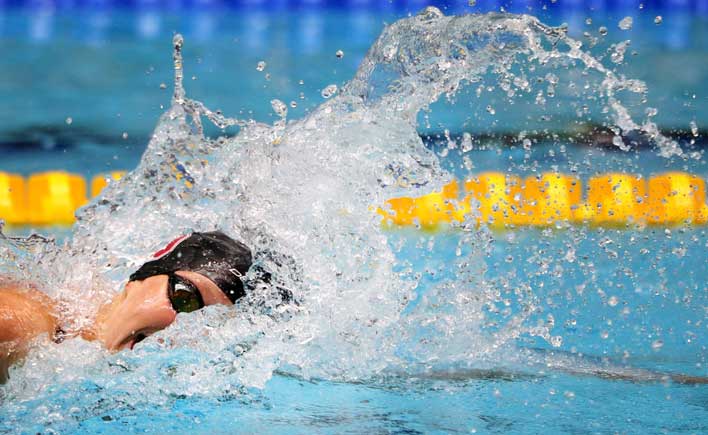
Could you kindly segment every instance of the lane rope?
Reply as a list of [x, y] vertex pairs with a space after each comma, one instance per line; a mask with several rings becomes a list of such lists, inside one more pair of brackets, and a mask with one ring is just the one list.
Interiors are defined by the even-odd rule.
[[[465, 221], [488, 225], [493, 228], [511, 228], [519, 226], [553, 226], [561, 222], [615, 227], [657, 225], [702, 225], [708, 223], [708, 206], [705, 202], [705, 182], [701, 177], [687, 173], [674, 171], [655, 175], [647, 179], [639, 175], [622, 173], [607, 173], [590, 177], [585, 188], [579, 177], [558, 173], [544, 173], [524, 178], [499, 172], [484, 172], [462, 181], [452, 180], [439, 190], [420, 195], [391, 198], [375, 210], [382, 218], [382, 224], [389, 227], [414, 227], [431, 230], [454, 227]], [[48, 171], [26, 177], [0, 171], [0, 218], [10, 225], [70, 225], [75, 221], [74, 212], [89, 202], [86, 187], [90, 185], [91, 198], [97, 196], [107, 184], [122, 177], [126, 172], [120, 171], [96, 175], [89, 184], [82, 176], [63, 171]]]

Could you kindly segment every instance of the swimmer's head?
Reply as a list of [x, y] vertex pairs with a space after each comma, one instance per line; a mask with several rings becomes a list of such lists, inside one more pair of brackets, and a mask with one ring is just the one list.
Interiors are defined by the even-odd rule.
[[248, 247], [219, 231], [213, 231], [182, 236], [174, 240], [153, 255], [155, 259], [146, 263], [130, 276], [129, 281], [141, 281], [157, 275], [164, 275], [173, 276], [176, 271], [185, 271], [199, 273], [214, 282], [233, 304], [245, 294], [244, 285], [242, 279], [252, 265], [252, 254]]
[[216, 304], [232, 304], [245, 295], [244, 284], [241, 279], [251, 268], [252, 256], [249, 248], [220, 232], [207, 232], [188, 235], [174, 240], [153, 255], [154, 259], [146, 263], [133, 273], [123, 291], [101, 307], [97, 313], [94, 327], [85, 334], [88, 339], [98, 338], [110, 350], [130, 348], [152, 334], [167, 327], [175, 320], [178, 313], [195, 311], [205, 306]]

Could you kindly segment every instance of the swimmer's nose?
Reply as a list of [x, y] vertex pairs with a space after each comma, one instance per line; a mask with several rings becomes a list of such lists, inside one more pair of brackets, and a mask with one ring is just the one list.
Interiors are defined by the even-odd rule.
[[167, 291], [168, 279], [166, 275], [159, 275], [147, 279], [141, 282], [141, 287], [133, 294], [128, 293], [129, 306], [133, 311], [131, 316], [135, 321], [139, 321], [143, 326], [136, 330], [143, 330], [147, 329], [156, 330], [162, 329], [170, 325], [176, 319], [176, 314], [167, 295]]

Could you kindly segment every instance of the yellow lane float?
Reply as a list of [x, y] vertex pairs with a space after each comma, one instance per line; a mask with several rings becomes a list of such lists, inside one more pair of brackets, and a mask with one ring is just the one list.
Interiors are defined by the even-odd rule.
[[587, 221], [597, 225], [619, 226], [629, 224], [642, 224], [645, 220], [646, 187], [644, 179], [636, 175], [616, 173], [611, 173], [590, 178], [588, 183], [587, 202], [581, 206], [581, 212], [576, 215], [577, 220]]
[[478, 223], [484, 223], [494, 228], [501, 228], [508, 225], [523, 224], [525, 220], [521, 210], [521, 181], [519, 177], [493, 172], [485, 172], [464, 182], [467, 193], [463, 200], [463, 204], [470, 204]]
[[100, 194], [100, 193], [110, 182], [119, 180], [125, 175], [126, 171], [114, 171], [107, 174], [100, 174], [93, 177], [91, 184], [91, 192], [92, 198]]
[[[483, 223], [493, 228], [506, 228], [518, 226], [549, 226], [561, 222], [615, 227], [657, 225], [708, 224], [708, 207], [705, 203], [705, 183], [700, 177], [682, 172], [672, 172], [654, 176], [647, 181], [639, 175], [616, 173], [601, 174], [590, 178], [585, 192], [578, 177], [555, 173], [546, 173], [526, 178], [522, 184], [518, 177], [496, 172], [487, 172], [466, 180], [464, 186], [466, 191], [457, 196], [457, 181], [443, 187], [442, 191], [416, 197], [393, 198], [387, 201], [384, 207], [377, 209], [385, 224], [398, 226], [417, 225], [427, 229], [434, 229], [454, 221], [463, 221], [469, 212], [477, 223]], [[586, 198], [583, 202], [583, 192]]]
[[86, 182], [81, 176], [59, 171], [53, 171], [31, 175], [28, 181], [27, 206], [26, 212], [27, 223], [39, 225], [58, 224], [70, 224], [74, 222], [74, 212], [89, 201], [86, 196]]
[[464, 219], [464, 215], [469, 213], [469, 205], [458, 200], [459, 194], [459, 187], [457, 181], [453, 181], [444, 186], [440, 192], [433, 192], [416, 198], [408, 197], [395, 198], [388, 200], [385, 208], [376, 210], [384, 217], [384, 222], [390, 225], [403, 226], [415, 225], [428, 229], [433, 228], [442, 223], [450, 224], [454, 221], [460, 222]]
[[[0, 219], [11, 225], [71, 225], [75, 220], [75, 211], [88, 202], [87, 191], [87, 184], [82, 176], [62, 171], [51, 171], [31, 175], [27, 180], [19, 175], [0, 172]], [[110, 180], [116, 180], [123, 176], [125, 172], [115, 172], [95, 176], [91, 184], [92, 196], [96, 196]]]
[[27, 221], [26, 212], [26, 184], [24, 178], [20, 175], [4, 173], [0, 172], [0, 218], [11, 224], [20, 224]]
[[[466, 220], [498, 229], [520, 226], [550, 226], [560, 222], [606, 226], [623, 226], [703, 224], [708, 223], [708, 208], [704, 180], [698, 176], [682, 172], [670, 172], [653, 176], [647, 180], [638, 175], [615, 173], [602, 174], [588, 178], [586, 190], [578, 177], [557, 173], [544, 173], [521, 180], [518, 176], [497, 172], [484, 172], [461, 182], [454, 180], [437, 190], [423, 195], [392, 198], [376, 211], [382, 216], [384, 225], [401, 227], [412, 226], [429, 230], [452, 226]], [[87, 183], [81, 176], [59, 171], [51, 171], [32, 175], [26, 179], [20, 175], [0, 172], [0, 219], [11, 225], [57, 225], [73, 223], [75, 210], [87, 203]], [[96, 196], [111, 181], [120, 179], [125, 173], [117, 171], [95, 176], [91, 182], [91, 195]]]
[[545, 173], [538, 176], [532, 176], [527, 178], [524, 183], [519, 201], [523, 203], [522, 207], [523, 223], [527, 225], [544, 226], [551, 225], [559, 221], [575, 221], [575, 212], [580, 206], [582, 194], [581, 182], [578, 178], [556, 173]]
[[649, 192], [646, 210], [646, 219], [649, 224], [660, 224], [664, 223], [677, 224], [688, 222], [699, 224], [705, 224], [708, 220], [708, 207], [705, 203], [705, 181], [696, 176], [679, 172], [671, 172], [651, 178], [648, 183]]

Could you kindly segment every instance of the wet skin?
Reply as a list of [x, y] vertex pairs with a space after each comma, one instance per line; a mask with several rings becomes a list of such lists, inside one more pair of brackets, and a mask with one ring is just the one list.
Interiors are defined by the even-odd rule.
[[[168, 283], [169, 279], [167, 275], [156, 275], [141, 281], [132, 281], [126, 284], [123, 291], [117, 295], [108, 303], [100, 307], [91, 326], [79, 331], [66, 331], [68, 336], [80, 335], [87, 340], [99, 340], [108, 350], [115, 351], [133, 347], [139, 341], [152, 334], [169, 326], [175, 319], [177, 315], [168, 297]], [[63, 322], [56, 310], [53, 300], [38, 290], [15, 285], [10, 287], [0, 287], [0, 384], [6, 379], [8, 366], [26, 354], [30, 341], [43, 334], [51, 338]], [[232, 305], [232, 303], [213, 281], [198, 273], [178, 270], [175, 274], [193, 283], [200, 292], [205, 306], [216, 304]]]
[[[177, 314], [173, 308], [167, 295], [168, 275], [157, 275], [141, 281], [133, 281], [126, 284], [124, 291], [107, 304], [99, 309], [94, 325], [90, 330], [81, 332], [85, 339], [96, 339], [102, 342], [108, 350], [119, 350], [133, 347], [136, 342], [170, 325], [175, 319]], [[205, 305], [222, 304], [231, 305], [232, 303], [213, 281], [195, 272], [179, 271], [175, 274], [192, 282], [199, 290]]]

